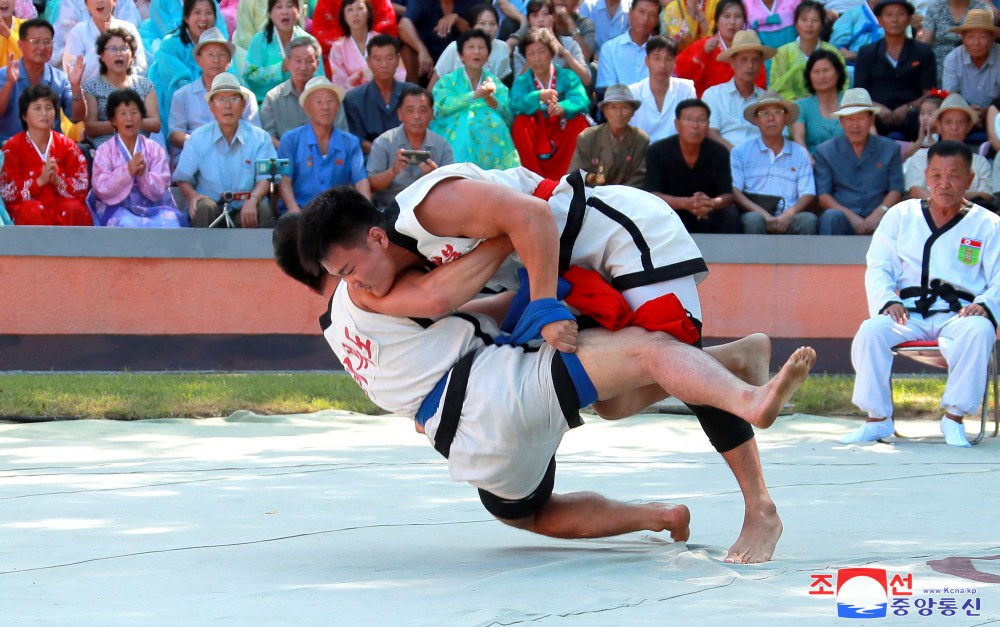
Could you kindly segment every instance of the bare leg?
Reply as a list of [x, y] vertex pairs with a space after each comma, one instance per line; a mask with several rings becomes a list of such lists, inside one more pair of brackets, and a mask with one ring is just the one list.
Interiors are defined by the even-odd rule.
[[686, 541], [690, 535], [690, 513], [686, 506], [678, 504], [657, 503], [631, 504], [611, 500], [592, 492], [577, 492], [564, 495], [553, 494], [538, 513], [532, 517], [514, 520], [498, 519], [506, 524], [547, 536], [559, 538], [598, 538], [645, 530], [654, 532], [669, 531], [673, 541]]
[[[729, 343], [704, 349], [706, 353], [713, 356], [728, 370], [741, 380], [756, 386], [762, 386], [768, 382], [771, 347], [770, 339], [765, 334], [757, 333]], [[621, 394], [615, 397], [595, 403], [594, 408], [601, 417], [608, 420], [616, 420], [633, 415], [669, 396], [663, 388], [657, 384], [651, 384]]]
[[806, 377], [815, 360], [815, 352], [810, 348], [801, 348], [795, 352], [778, 374], [764, 386], [752, 386], [735, 377], [717, 361], [702, 351], [671, 339], [667, 336], [633, 328], [613, 333], [593, 328], [581, 333], [578, 356], [596, 388], [600, 399], [604, 400], [656, 382], [667, 392], [688, 403], [716, 407], [734, 414], [761, 428], [767, 428], [774, 422], [780, 409]]
[[725, 561], [731, 563], [754, 564], [768, 561], [772, 556], [783, 529], [776, 507], [770, 496], [764, 481], [758, 449], [754, 438], [741, 445], [722, 454], [737, 480], [744, 498], [745, 509], [743, 525], [739, 537], [730, 549]]

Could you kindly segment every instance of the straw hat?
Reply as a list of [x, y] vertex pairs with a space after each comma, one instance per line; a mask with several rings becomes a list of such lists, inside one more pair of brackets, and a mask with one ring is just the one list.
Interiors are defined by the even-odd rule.
[[904, 7], [910, 16], [914, 16], [915, 10], [914, 5], [906, 0], [882, 0], [874, 7], [873, 12], [878, 18], [885, 7], [892, 5], [899, 5]]
[[231, 58], [235, 53], [235, 47], [222, 33], [218, 27], [212, 27], [203, 32], [194, 48], [195, 57], [205, 45], [212, 44], [217, 44], [224, 45], [229, 51]]
[[616, 102], [623, 102], [632, 106], [633, 112], [641, 106], [641, 101], [635, 98], [627, 85], [621, 83], [617, 83], [608, 87], [605, 93], [604, 99], [598, 104], [602, 110], [605, 104]]
[[785, 99], [777, 92], [769, 89], [762, 94], [758, 101], [748, 106], [744, 110], [744, 118], [753, 124], [757, 123], [757, 113], [760, 108], [769, 105], [779, 105], [787, 112], [787, 125], [793, 124], [797, 119], [799, 115], [799, 109], [798, 105]]
[[345, 93], [341, 87], [335, 85], [324, 76], [317, 76], [312, 78], [307, 82], [303, 91], [299, 97], [299, 104], [303, 107], [309, 95], [318, 90], [328, 90], [333, 92], [337, 97], [338, 101], [342, 101]]
[[959, 110], [965, 112], [970, 118], [974, 126], [978, 120], [978, 113], [970, 107], [967, 101], [959, 93], [953, 93], [943, 100], [941, 106], [932, 114], [932, 121], [936, 122], [942, 114], [948, 110]]
[[740, 52], [749, 51], [757, 51], [762, 53], [764, 60], [772, 58], [776, 53], [775, 49], [768, 46], [762, 45], [757, 32], [753, 30], [743, 30], [737, 32], [733, 39], [733, 44], [727, 49], [721, 53], [717, 57], [719, 61], [728, 61], [731, 57]]
[[863, 88], [853, 88], [846, 91], [842, 98], [840, 106], [837, 110], [832, 113], [833, 116], [842, 117], [849, 116], [866, 111], [875, 114], [880, 112], [879, 108], [874, 106], [870, 96], [867, 90]]
[[213, 79], [211, 89], [206, 93], [204, 97], [207, 102], [211, 102], [212, 98], [216, 95], [227, 92], [238, 93], [243, 97], [245, 103], [256, 96], [240, 84], [236, 76], [228, 72], [222, 72]]
[[950, 29], [950, 32], [961, 34], [968, 31], [975, 30], [983, 30], [991, 33], [995, 36], [1000, 35], [1000, 29], [995, 24], [993, 14], [990, 10], [982, 9], [971, 9], [966, 15], [965, 19], [961, 25]]

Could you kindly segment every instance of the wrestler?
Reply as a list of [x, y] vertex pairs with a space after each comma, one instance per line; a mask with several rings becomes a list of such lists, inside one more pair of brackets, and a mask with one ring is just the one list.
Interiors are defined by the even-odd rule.
[[[338, 267], [340, 274], [352, 276], [348, 283], [353, 287], [351, 301], [370, 311], [384, 311], [392, 315], [434, 316], [453, 306], [445, 300], [457, 297], [453, 288], [426, 278], [440, 273], [443, 268], [426, 275], [424, 288], [411, 290], [401, 297], [397, 290], [408, 282], [398, 280], [391, 291], [373, 289], [380, 266], [382, 274], [394, 268], [389, 255], [376, 255], [374, 266], [357, 275], [351, 257], [368, 250], [373, 232], [386, 245], [385, 230], [370, 226], [381, 219], [372, 206], [360, 203], [346, 190], [335, 190], [324, 194], [312, 209], [322, 207], [325, 211], [307, 211], [303, 220], [308, 221], [310, 216], [324, 215], [326, 219], [301, 228], [301, 236], [308, 240], [307, 234], [320, 236], [325, 242], [315, 243], [315, 247], [323, 250], [343, 249], [348, 266]], [[727, 559], [734, 562], [756, 562], [769, 560], [780, 533], [780, 521], [762, 479], [755, 443], [750, 429], [750, 438], [736, 447], [723, 453], [733, 468], [747, 501], [747, 510], [741, 535]], [[769, 426], [775, 417], [768, 412], [744, 411], [749, 406], [716, 396], [702, 398], [681, 392], [680, 397], [695, 402], [704, 401], [738, 411], [760, 426]], [[646, 399], [640, 404], [623, 404], [617, 399], [616, 415], [629, 415], [650, 402], [665, 397], [663, 389], [649, 384], [640, 390]], [[809, 348], [798, 352], [785, 368], [810, 368], [815, 355]], [[326, 243], [327, 238], [337, 239], [336, 234], [351, 245], [341, 246]], [[409, 305], [411, 311], [393, 311], [381, 307], [395, 302], [401, 309]], [[476, 294], [478, 286], [458, 298], [457, 303]], [[473, 282], [461, 282], [457, 284], [468, 290]], [[374, 291], [382, 291], [387, 295], [380, 299], [374, 295]], [[657, 342], [645, 339], [643, 345], [654, 346]], [[650, 337], [660, 337], [669, 342], [668, 336], [645, 334]], [[354, 225], [349, 228], [345, 222], [336, 223], [343, 218]], [[631, 377], [629, 381], [642, 381], [642, 377]], [[611, 409], [605, 403], [604, 414]], [[342, 355], [349, 363], [352, 357]], [[427, 344], [420, 340], [425, 352]], [[408, 382], [403, 388], [411, 388]], [[485, 281], [489, 274], [480, 278]]]

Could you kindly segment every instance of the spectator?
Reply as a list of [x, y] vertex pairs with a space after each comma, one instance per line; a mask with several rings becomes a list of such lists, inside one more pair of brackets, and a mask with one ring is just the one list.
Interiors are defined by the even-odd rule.
[[106, 116], [115, 129], [114, 140], [104, 143], [94, 154], [92, 189], [88, 201], [99, 226], [138, 228], [155, 227], [178, 227], [187, 225], [187, 217], [177, 209], [170, 189], [170, 171], [167, 156], [159, 144], [142, 136], [140, 131], [147, 114], [145, 102], [137, 91], [127, 88], [113, 92], [107, 97]]
[[[587, 88], [591, 83], [591, 71], [580, 47], [573, 38], [569, 36], [561, 37], [557, 35], [556, 40], [559, 44], [553, 61], [556, 66], [572, 70], [578, 77], [583, 85]], [[545, 28], [554, 34], [555, 6], [553, 0], [529, 0], [527, 7], [527, 27], [532, 28]], [[519, 76], [523, 73], [525, 65], [524, 56], [516, 49], [513, 56], [514, 75]], [[527, 31], [525, 28], [520, 37], [511, 37], [519, 42]]]
[[[373, 14], [369, 0], [345, 0], [341, 5], [339, 19], [346, 34], [332, 43], [327, 61], [332, 83], [346, 90], [359, 86], [371, 80], [372, 75], [366, 60], [367, 43], [378, 34], [372, 30]], [[404, 80], [406, 72], [401, 62], [395, 73], [396, 80]]]
[[655, 0], [632, 0], [629, 16], [629, 28], [627, 32], [607, 42], [601, 47], [596, 84], [596, 88], [600, 90], [614, 83], [633, 84], [649, 76], [644, 61], [646, 53], [645, 44], [657, 25], [659, 6]]
[[368, 57], [367, 61], [372, 73], [372, 81], [346, 92], [344, 100], [344, 107], [350, 132], [361, 140], [362, 151], [366, 154], [370, 151], [372, 141], [386, 131], [399, 125], [397, 113], [400, 95], [410, 84], [395, 79], [395, 73], [400, 57], [400, 44], [398, 40], [387, 35], [378, 35], [369, 41], [367, 47]]
[[903, 148], [901, 157], [905, 165], [906, 160], [922, 148], [927, 148], [938, 140], [939, 136], [935, 131], [936, 126], [934, 122], [935, 118], [934, 114], [941, 105], [946, 93], [935, 89], [921, 102], [919, 110], [919, 132], [915, 140], [906, 144]]
[[649, 76], [641, 81], [629, 86], [633, 95], [641, 104], [632, 120], [632, 125], [645, 131], [652, 143], [676, 133], [676, 127], [674, 123], [674, 112], [677, 104], [684, 100], [695, 98], [695, 89], [692, 80], [673, 77], [676, 58], [676, 44], [673, 39], [653, 35], [646, 43], [646, 64]]
[[512, 120], [508, 88], [484, 67], [490, 55], [491, 37], [483, 31], [472, 29], [464, 32], [457, 41], [464, 67], [445, 75], [434, 87], [433, 94], [435, 119], [430, 122], [431, 129], [442, 136], [451, 144], [455, 160], [472, 162], [485, 169], [504, 169], [520, 165], [511, 137], [509, 125]]
[[[496, 38], [498, 30], [498, 14], [495, 8], [489, 4], [479, 4], [474, 7], [470, 16], [471, 28], [483, 31], [491, 38], [490, 54], [485, 67], [493, 76], [501, 82], [506, 81], [511, 76], [510, 50], [504, 41]], [[428, 89], [433, 89], [440, 78], [465, 66], [458, 54], [457, 41], [448, 45], [437, 62], [428, 84]]]
[[506, 39], [521, 28], [526, 24], [526, 5], [528, 0], [497, 0], [493, 3], [499, 12], [498, 31], [501, 39]]
[[795, 16], [794, 11], [801, 0], [747, 0], [745, 4], [746, 8], [746, 19], [751, 29], [757, 32], [762, 42], [771, 47], [776, 48], [794, 41], [796, 36], [795, 29]]
[[[863, 322], [852, 344], [852, 359], [856, 372], [853, 403], [868, 415], [868, 421], [842, 442], [874, 441], [893, 434], [893, 407], [890, 383], [893, 346], [905, 341], [937, 340], [950, 370], [941, 403], [944, 414], [939, 424], [947, 445], [969, 447], [963, 423], [964, 415], [978, 412], [986, 384], [987, 369], [996, 339], [998, 266], [996, 234], [1000, 228], [1000, 218], [964, 199], [964, 192], [972, 178], [970, 148], [957, 142], [939, 142], [929, 149], [927, 178], [934, 181], [930, 201], [912, 199], [894, 206], [876, 230], [869, 249], [865, 284], [870, 318]], [[960, 228], [948, 228], [960, 221]]]
[[8, 54], [6, 71], [0, 77], [0, 142], [5, 142], [22, 129], [18, 108], [19, 97], [26, 89], [40, 84], [48, 86], [57, 97], [56, 112], [53, 121], [53, 129], [59, 131], [61, 127], [60, 116], [65, 115], [73, 122], [81, 122], [86, 116], [86, 105], [81, 85], [84, 68], [83, 56], [79, 56], [68, 74], [49, 64], [52, 55], [53, 27], [43, 19], [31, 19], [22, 23], [19, 29], [19, 42], [23, 55], [19, 63]]
[[[446, 4], [443, 0], [408, 0], [406, 14], [399, 22], [400, 37], [407, 43], [409, 60], [403, 59], [407, 63], [408, 79], [413, 80], [418, 76], [428, 75], [433, 68], [433, 64], [440, 56], [449, 43], [456, 41], [459, 35], [470, 27], [467, 18], [472, 7], [476, 4], [476, 0], [452, 0]], [[415, 72], [415, 62], [419, 64], [419, 71]]]
[[664, 8], [661, 14], [660, 34], [674, 40], [679, 51], [685, 48], [701, 38], [711, 34], [711, 25], [700, 0], [670, 0]]
[[[676, 66], [676, 77], [693, 80], [697, 97], [702, 98], [705, 91], [710, 87], [724, 83], [732, 79], [734, 74], [732, 65], [718, 58], [722, 53], [733, 45], [736, 34], [745, 28], [745, 11], [741, 0], [720, 0], [715, 9], [715, 31], [713, 35], [697, 41], [678, 54]], [[755, 81], [756, 85], [762, 89], [766, 88], [766, 74], [762, 63]]]
[[859, 50], [864, 46], [881, 40], [884, 36], [884, 31], [874, 10], [881, 0], [864, 0], [858, 5], [844, 12], [834, 23], [829, 43], [837, 47], [846, 61], [853, 66]]
[[731, 155], [733, 191], [736, 203], [743, 211], [741, 218], [744, 234], [774, 234], [815, 235], [817, 231], [817, 217], [810, 210], [815, 200], [815, 184], [810, 156], [806, 149], [784, 137], [786, 128], [797, 120], [799, 106], [786, 100], [775, 91], [767, 91], [744, 111], [744, 117], [759, 127], [761, 135], [733, 148]]
[[833, 116], [840, 105], [842, 93], [847, 84], [847, 75], [845, 67], [835, 54], [825, 49], [821, 48], [813, 52], [806, 64], [804, 72], [807, 91], [813, 95], [798, 100], [800, 112], [799, 118], [793, 125], [793, 137], [795, 141], [806, 148], [810, 154], [814, 153], [819, 144], [843, 133], [838, 117]]
[[1000, 45], [994, 41], [1000, 33], [1000, 29], [995, 26], [992, 12], [988, 10], [973, 9], [969, 11], [963, 24], [950, 30], [961, 35], [962, 44], [947, 55], [944, 64], [942, 88], [949, 92], [962, 94], [981, 117], [991, 102], [1000, 95]]
[[[388, 206], [398, 193], [423, 176], [442, 166], [449, 165], [455, 162], [451, 146], [446, 139], [428, 128], [434, 113], [434, 103], [432, 95], [420, 86], [409, 86], [402, 94], [399, 104], [400, 125], [383, 133], [374, 141], [367, 163], [370, 186], [374, 193], [373, 201], [377, 207]], [[427, 151], [430, 157], [418, 163], [412, 163], [403, 152], [411, 150]]]
[[279, 186], [282, 212], [287, 211], [297, 213], [320, 192], [338, 185], [350, 185], [370, 199], [371, 191], [358, 138], [333, 126], [343, 93], [343, 89], [335, 85], [323, 76], [310, 79], [300, 97], [300, 103], [308, 118], [308, 123], [290, 131], [282, 137], [278, 151], [279, 158], [289, 160], [290, 174], [282, 178]]
[[589, 126], [585, 113], [591, 104], [585, 90], [574, 72], [554, 66], [552, 62], [558, 45], [554, 35], [548, 29], [530, 29], [520, 44], [529, 69], [516, 79], [511, 90], [511, 109], [515, 117], [512, 132], [513, 140], [523, 166], [547, 178], [558, 179], [566, 174], [575, 149], [577, 135]]
[[147, 66], [147, 62], [143, 46], [134, 22], [130, 22], [113, 16], [117, 0], [87, 0], [86, 5], [90, 15], [78, 23], [68, 32], [62, 56], [62, 65], [64, 72], [69, 73], [78, 56], [83, 55], [85, 66], [83, 80], [96, 76], [99, 69], [99, 61], [95, 45], [98, 36], [112, 28], [122, 29], [132, 35], [136, 45], [133, 57], [133, 71], [145, 77]]
[[595, 48], [592, 49], [594, 53], [599, 55], [599, 51], [605, 43], [627, 32], [629, 28], [628, 14], [630, 9], [630, 0], [583, 0], [578, 9], [579, 14], [583, 17], [591, 20], [595, 27]]
[[814, 153], [816, 190], [823, 213], [820, 217], [819, 235], [863, 235], [873, 233], [887, 210], [900, 199], [904, 187], [898, 143], [871, 133], [878, 110], [864, 88], [854, 88], [845, 93], [836, 115], [840, 120], [844, 134], [822, 143]]
[[616, 84], [609, 87], [600, 106], [605, 123], [587, 129], [580, 133], [569, 171], [585, 170], [587, 186], [614, 185], [626, 185], [641, 188], [646, 176], [646, 154], [650, 140], [645, 132], [629, 124], [640, 103], [625, 84]]
[[858, 52], [855, 74], [855, 85], [866, 90], [880, 110], [877, 120], [878, 132], [883, 135], [893, 132], [901, 133], [904, 139], [912, 139], [918, 131], [918, 107], [921, 100], [935, 84], [934, 53], [928, 44], [906, 38], [906, 29], [915, 8], [905, 0], [881, 0], [874, 11], [886, 33], [883, 39], [863, 47]]
[[[13, 221], [5, 208], [2, 198], [2, 194], [0, 194], [0, 227], [13, 225]], [[4, 162], [3, 153], [0, 151], [0, 173], [2, 173], [2, 167]]]
[[[265, 27], [269, 19], [269, 0], [239, 0], [237, 10], [236, 27], [231, 38], [236, 50], [233, 60], [233, 65], [236, 70], [241, 73], [246, 61], [249, 47], [253, 37], [261, 32]], [[304, 28], [305, 24], [304, 16], [300, 12], [299, 26]]]
[[[64, 53], [69, 34], [74, 27], [81, 23], [92, 20], [86, 0], [52, 0], [51, 4], [56, 5], [55, 17], [50, 19], [54, 29], [52, 58], [55, 64], [63, 65]], [[110, 3], [110, 10], [115, 18], [135, 26], [141, 22], [141, 17], [136, 7], [134, 0], [121, 0]], [[86, 49], [91, 49], [98, 33], [94, 32], [92, 36], [82, 41]], [[83, 54], [82, 51], [75, 54]], [[88, 68], [90, 63], [88, 59]]]
[[[193, 52], [202, 35], [212, 29], [218, 31], [222, 40], [228, 40], [224, 21], [218, 19], [217, 7], [214, 0], [184, 0], [179, 26], [164, 36], [149, 67], [148, 77], [156, 87], [156, 93], [161, 120], [169, 120], [173, 97], [177, 90], [200, 77], [200, 70]], [[155, 7], [177, 6], [174, 4], [164, 2], [151, 5]]]
[[987, 110], [985, 127], [988, 135], [988, 140], [991, 146], [992, 151], [996, 152], [1000, 152], [1000, 120], [998, 120], [1000, 112], [1000, 96], [992, 101]]
[[[343, 0], [318, 0], [309, 3], [315, 6], [312, 15], [312, 26], [310, 31], [322, 47], [321, 58], [330, 63], [335, 59], [331, 56], [331, 49], [333, 44], [349, 34], [350, 28], [346, 28], [341, 16], [343, 12]], [[394, 37], [398, 36], [397, 17], [391, 0], [370, 0], [366, 6], [370, 18], [367, 22], [369, 31], [390, 35]], [[359, 56], [364, 57], [365, 44], [361, 41], [358, 45]], [[333, 81], [332, 66], [327, 66], [327, 72]], [[340, 85], [346, 89], [350, 87]]]
[[711, 110], [702, 100], [689, 99], [678, 103], [675, 113], [676, 134], [650, 145], [646, 159], [647, 166], [644, 189], [660, 197], [671, 206], [690, 233], [724, 233], [733, 234], [741, 232], [739, 211], [734, 204], [729, 151], [722, 145], [707, 137]]
[[16, 225], [91, 226], [93, 221], [84, 200], [88, 189], [87, 165], [82, 153], [73, 141], [52, 129], [56, 123], [58, 95], [45, 84], [37, 84], [25, 89], [19, 96], [18, 104], [23, 130], [9, 139], [3, 146], [4, 160], [0, 183], [0, 195], [10, 216]]
[[815, 0], [803, 0], [795, 10], [795, 29], [798, 34], [796, 40], [784, 45], [778, 49], [771, 65], [769, 76], [769, 89], [776, 91], [789, 101], [805, 97], [808, 93], [806, 76], [804, 70], [810, 56], [814, 51], [822, 49], [834, 55], [840, 65], [845, 64], [836, 46], [820, 40], [820, 35], [824, 26], [825, 12], [823, 5]]
[[[164, 43], [170, 37], [173, 41], [167, 48], [167, 53], [182, 59], [191, 57], [191, 48], [196, 41], [195, 34], [213, 27], [218, 28], [227, 38], [232, 31], [231, 27], [221, 15], [221, 9], [217, 0], [183, 0], [182, 2], [162, 0], [155, 0], [148, 6], [149, 18], [144, 18], [139, 27], [139, 33], [150, 62], [150, 74], [156, 59], [160, 56]], [[178, 36], [183, 30], [187, 41], [177, 42]], [[141, 13], [143, 7], [137, 2]]]
[[0, 59], [7, 60], [13, 55], [13, 60], [19, 60], [22, 54], [18, 44], [19, 36], [19, 28], [23, 20], [15, 15], [15, 4], [14, 0], [4, 0], [0, 5]]
[[[315, 39], [298, 25], [300, 8], [299, 0], [268, 0], [268, 20], [262, 32], [256, 34], [251, 41], [241, 76], [245, 84], [256, 96], [258, 104], [262, 102], [267, 92], [290, 78], [284, 52], [291, 40], [300, 37]], [[315, 71], [315, 76], [322, 76], [324, 71], [318, 66]]]
[[107, 117], [107, 104], [109, 95], [116, 90], [127, 88], [135, 90], [144, 101], [144, 110], [149, 112], [148, 116], [144, 114], [140, 129], [144, 134], [158, 133], [161, 128], [155, 86], [146, 78], [135, 74], [133, 70], [133, 58], [137, 45], [136, 39], [127, 31], [116, 28], [110, 28], [97, 37], [96, 47], [100, 66], [99, 74], [83, 82], [83, 89], [87, 104], [87, 115], [85, 121], [85, 129], [88, 140], [95, 148], [112, 138], [116, 130]]
[[268, 134], [261, 129], [241, 120], [243, 110], [253, 98], [252, 92], [241, 86], [235, 76], [224, 71], [216, 76], [206, 97], [215, 121], [195, 129], [185, 143], [174, 173], [174, 180], [187, 200], [192, 227], [209, 227], [223, 212], [217, 201], [226, 192], [241, 193], [250, 192], [249, 200], [233, 200], [229, 209], [240, 214], [236, 224], [246, 228], [269, 227], [273, 224], [273, 215], [267, 199], [270, 186], [269, 180], [257, 174], [257, 161], [277, 158], [277, 154]]
[[593, 20], [579, 15], [580, 0], [554, 0], [555, 10], [554, 32], [559, 37], [570, 36], [580, 47], [588, 64], [592, 61], [597, 50], [596, 41], [596, 29]]
[[762, 45], [755, 31], [745, 30], [736, 34], [732, 45], [719, 55], [718, 60], [730, 62], [734, 72], [733, 78], [725, 83], [711, 87], [705, 91], [703, 98], [712, 112], [710, 123], [709, 136], [729, 148], [759, 136], [759, 129], [744, 118], [743, 113], [747, 106], [756, 102], [765, 91], [754, 83], [763, 67], [764, 61], [774, 56], [775, 52], [773, 48]]
[[[960, 94], [955, 93], [948, 96], [932, 116], [932, 122], [939, 131], [941, 141], [963, 142], [970, 131], [978, 120], [978, 114]], [[987, 208], [991, 207], [993, 202], [992, 185], [992, 166], [986, 158], [977, 153], [973, 153], [971, 167], [974, 176], [966, 193], [968, 198]], [[911, 198], [930, 198], [930, 193], [925, 172], [927, 168], [928, 149], [922, 148], [904, 162], [904, 187]]]
[[[964, 22], [970, 10], [990, 10], [990, 6], [982, 0], [934, 0], [924, 17], [922, 31], [917, 35], [920, 41], [931, 45], [936, 64], [936, 80], [934, 84], [940, 85], [943, 77], [944, 62], [949, 53], [961, 44], [962, 39], [959, 33], [953, 30]], [[912, 16], [914, 11], [911, 6], [910, 15]]]
[[[282, 136], [287, 132], [308, 123], [308, 118], [300, 103], [300, 97], [310, 79], [314, 78], [321, 63], [319, 56], [321, 49], [316, 40], [310, 37], [296, 37], [290, 41], [285, 53], [285, 62], [291, 77], [268, 92], [260, 109], [260, 120], [262, 128], [270, 134], [277, 149]], [[336, 127], [346, 129], [346, 118], [338, 105]]]
[[[194, 48], [194, 56], [200, 71], [200, 78], [182, 87], [174, 94], [168, 126], [170, 144], [179, 151], [193, 131], [213, 121], [214, 117], [206, 98], [216, 77], [229, 69], [235, 46], [224, 38], [220, 30], [212, 28], [204, 32]], [[242, 116], [243, 121], [256, 126], [260, 126], [256, 99], [251, 99], [243, 109]]]

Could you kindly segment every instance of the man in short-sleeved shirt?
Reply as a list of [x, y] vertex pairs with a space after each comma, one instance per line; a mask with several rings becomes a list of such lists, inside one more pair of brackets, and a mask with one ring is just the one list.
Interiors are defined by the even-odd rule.
[[710, 87], [704, 93], [702, 98], [712, 111], [710, 122], [709, 137], [718, 141], [730, 149], [734, 146], [759, 136], [759, 129], [744, 118], [743, 113], [746, 108], [756, 102], [765, 91], [756, 86], [756, 80], [765, 60], [774, 56], [776, 49], [761, 45], [757, 32], [750, 30], [744, 30], [737, 33], [731, 46], [717, 57], [719, 61], [727, 61], [733, 66], [734, 72], [733, 78], [724, 83]]
[[676, 134], [650, 145], [646, 157], [647, 169], [643, 188], [666, 201], [681, 219], [687, 230], [692, 233], [740, 233], [739, 211], [733, 203], [732, 184], [729, 151], [719, 143], [706, 137], [711, 110], [702, 100], [688, 99], [679, 103], [675, 110]]
[[629, 13], [629, 28], [627, 32], [601, 45], [600, 58], [595, 86], [599, 89], [606, 88], [610, 85], [618, 83], [631, 84], [648, 77], [649, 71], [645, 64], [646, 50], [645, 45], [656, 26], [659, 6], [654, 0], [633, 0]]
[[[391, 203], [397, 194], [418, 179], [438, 167], [455, 163], [452, 148], [445, 138], [429, 130], [428, 126], [433, 116], [433, 97], [427, 90], [414, 86], [407, 89], [400, 99], [399, 109], [400, 125], [383, 133], [373, 142], [366, 166], [373, 193], [373, 202], [378, 207], [383, 207]], [[403, 150], [423, 150], [431, 154], [423, 163], [411, 164], [402, 153]]]
[[942, 85], [945, 90], [951, 93], [960, 93], [981, 117], [993, 99], [1000, 95], [1000, 44], [995, 43], [995, 39], [1000, 33], [1000, 29], [994, 25], [992, 12], [988, 10], [974, 9], [969, 11], [962, 26], [950, 29], [961, 34], [963, 43], [948, 54], [944, 62]]
[[343, 104], [349, 131], [360, 140], [362, 149], [365, 154], [369, 152], [373, 141], [384, 132], [400, 124], [397, 111], [400, 96], [404, 90], [413, 84], [397, 81], [394, 76], [399, 60], [399, 43], [396, 39], [386, 35], [377, 35], [369, 41], [367, 62], [373, 74], [373, 79], [363, 85], [347, 90]]
[[628, 13], [630, 9], [630, 0], [618, 0], [618, 2], [609, 2], [609, 0], [586, 0], [577, 8], [580, 15], [593, 21], [595, 28], [595, 39], [596, 49], [592, 51], [596, 54], [605, 43], [627, 32], [629, 27]]

